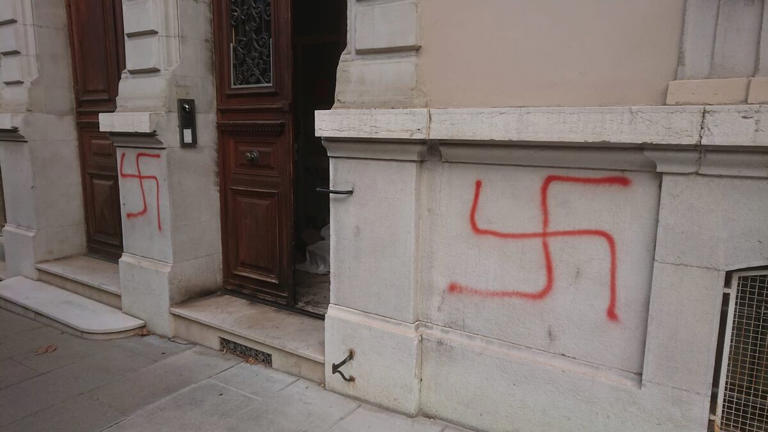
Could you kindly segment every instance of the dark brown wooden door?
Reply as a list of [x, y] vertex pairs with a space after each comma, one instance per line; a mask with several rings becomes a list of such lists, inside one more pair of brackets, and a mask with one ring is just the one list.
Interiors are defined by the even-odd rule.
[[79, 141], [88, 248], [90, 253], [113, 259], [118, 259], [122, 251], [122, 237], [119, 194], [115, 150], [107, 134], [99, 132], [98, 113], [115, 111], [119, 79], [125, 64], [121, 0], [67, 0], [77, 125]]
[[293, 304], [292, 278], [293, 274], [293, 150], [291, 20], [291, 0], [214, 0], [214, 11], [217, 87], [221, 209], [225, 288], [283, 304]]

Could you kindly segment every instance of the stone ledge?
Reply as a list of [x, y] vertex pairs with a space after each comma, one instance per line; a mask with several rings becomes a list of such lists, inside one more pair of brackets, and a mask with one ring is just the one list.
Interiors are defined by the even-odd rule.
[[445, 162], [630, 170], [754, 177], [768, 177], [765, 162], [768, 158], [768, 131], [761, 126], [768, 123], [768, 105], [673, 106], [623, 107], [428, 109], [341, 109], [316, 112], [316, 134], [323, 138], [330, 157], [418, 161], [427, 159], [429, 154], [438, 155]]
[[722, 79], [681, 80], [669, 82], [666, 101], [667, 105], [676, 105], [705, 104], [709, 105], [722, 104], [736, 104], [745, 103], [747, 99], [749, 84], [749, 78], [726, 78]]
[[165, 117], [165, 113], [153, 112], [118, 112], [114, 113], [99, 113], [99, 128], [101, 132], [122, 133], [133, 133], [154, 134], [157, 129], [157, 124]]
[[315, 132], [318, 137], [329, 138], [385, 139], [425, 140], [428, 136], [429, 109], [344, 109], [342, 110], [327, 110], [315, 112]]
[[715, 108], [706, 107], [700, 143], [710, 149], [730, 147], [756, 147], [768, 151], [768, 130], [764, 127], [768, 122], [768, 105], [737, 105], [735, 106], [723, 106]]
[[747, 101], [750, 104], [755, 104], [768, 103], [768, 77], [754, 77], [750, 79], [750, 84], [749, 91]]
[[508, 141], [515, 142], [596, 144], [613, 146], [617, 144], [664, 144], [693, 145], [698, 144], [703, 107], [671, 107], [659, 106], [655, 107], [610, 107], [556, 108], [502, 108], [480, 109], [431, 109], [430, 114], [429, 139], [444, 141]]
[[700, 145], [756, 147], [761, 148], [768, 146], [768, 133], [762, 129], [763, 120], [768, 120], [768, 105], [718, 105], [714, 106], [679, 106], [523, 108], [397, 109], [341, 109], [316, 111], [316, 135], [327, 140], [370, 141], [395, 141], [482, 142], [501, 145], [594, 146], [621, 148], [641, 147], [646, 148], [695, 147]]
[[17, 125], [17, 119], [14, 118], [12, 113], [0, 113], [0, 141], [17, 141], [21, 142], [26, 141], [25, 137], [19, 133], [19, 129]]

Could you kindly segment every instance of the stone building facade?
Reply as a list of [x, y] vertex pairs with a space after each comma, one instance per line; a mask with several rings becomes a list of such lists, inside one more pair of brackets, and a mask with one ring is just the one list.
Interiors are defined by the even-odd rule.
[[[635, 2], [530, 0], [344, 0], [321, 5], [300, 0], [0, 0], [0, 167], [5, 205], [3, 307], [50, 319], [87, 337], [117, 337], [140, 328], [242, 353], [279, 369], [323, 383], [329, 389], [405, 413], [433, 416], [479, 430], [705, 431], [714, 424], [728, 431], [756, 431], [768, 426], [768, 354], [763, 343], [768, 334], [758, 315], [768, 296], [768, 131], [768, 9], [762, 0], [648, 0]], [[84, 302], [78, 314], [63, 310], [62, 299]]]

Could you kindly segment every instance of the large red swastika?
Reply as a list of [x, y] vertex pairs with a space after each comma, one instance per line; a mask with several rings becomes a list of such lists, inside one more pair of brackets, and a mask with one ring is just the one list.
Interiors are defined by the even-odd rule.
[[611, 321], [618, 321], [618, 315], [616, 311], [616, 299], [617, 295], [616, 278], [617, 266], [616, 243], [612, 235], [606, 231], [597, 229], [563, 230], [549, 231], [549, 221], [548, 194], [551, 183], [560, 182], [573, 183], [587, 185], [612, 185], [626, 187], [631, 184], [631, 180], [625, 176], [591, 177], [580, 177], [556, 175], [550, 175], [545, 178], [540, 187], [540, 202], [542, 218], [542, 228], [540, 232], [504, 232], [482, 228], [477, 224], [476, 216], [483, 182], [476, 180], [474, 197], [470, 213], [470, 226], [475, 234], [511, 240], [540, 239], [545, 265], [546, 280], [542, 289], [538, 291], [498, 290], [482, 290], [455, 282], [451, 282], [448, 287], [448, 291], [455, 294], [467, 294], [488, 297], [515, 297], [536, 300], [541, 300], [548, 296], [554, 287], [554, 265], [551, 255], [549, 242], [550, 238], [589, 236], [603, 238], [608, 246], [610, 254], [610, 299], [606, 314]]

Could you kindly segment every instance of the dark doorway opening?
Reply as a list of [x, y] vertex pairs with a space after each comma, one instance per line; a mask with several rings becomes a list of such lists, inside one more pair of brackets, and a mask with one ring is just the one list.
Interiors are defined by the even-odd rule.
[[317, 191], [317, 188], [327, 188], [329, 183], [329, 160], [325, 149], [314, 131], [314, 111], [332, 108], [335, 96], [336, 72], [340, 56], [346, 45], [346, 0], [329, 0], [321, 2], [314, 0], [293, 0], [294, 119], [295, 123], [294, 136], [294, 223], [295, 231], [294, 254], [294, 273], [295, 307], [315, 315], [324, 315], [328, 307], [330, 290], [330, 232], [329, 195]]

